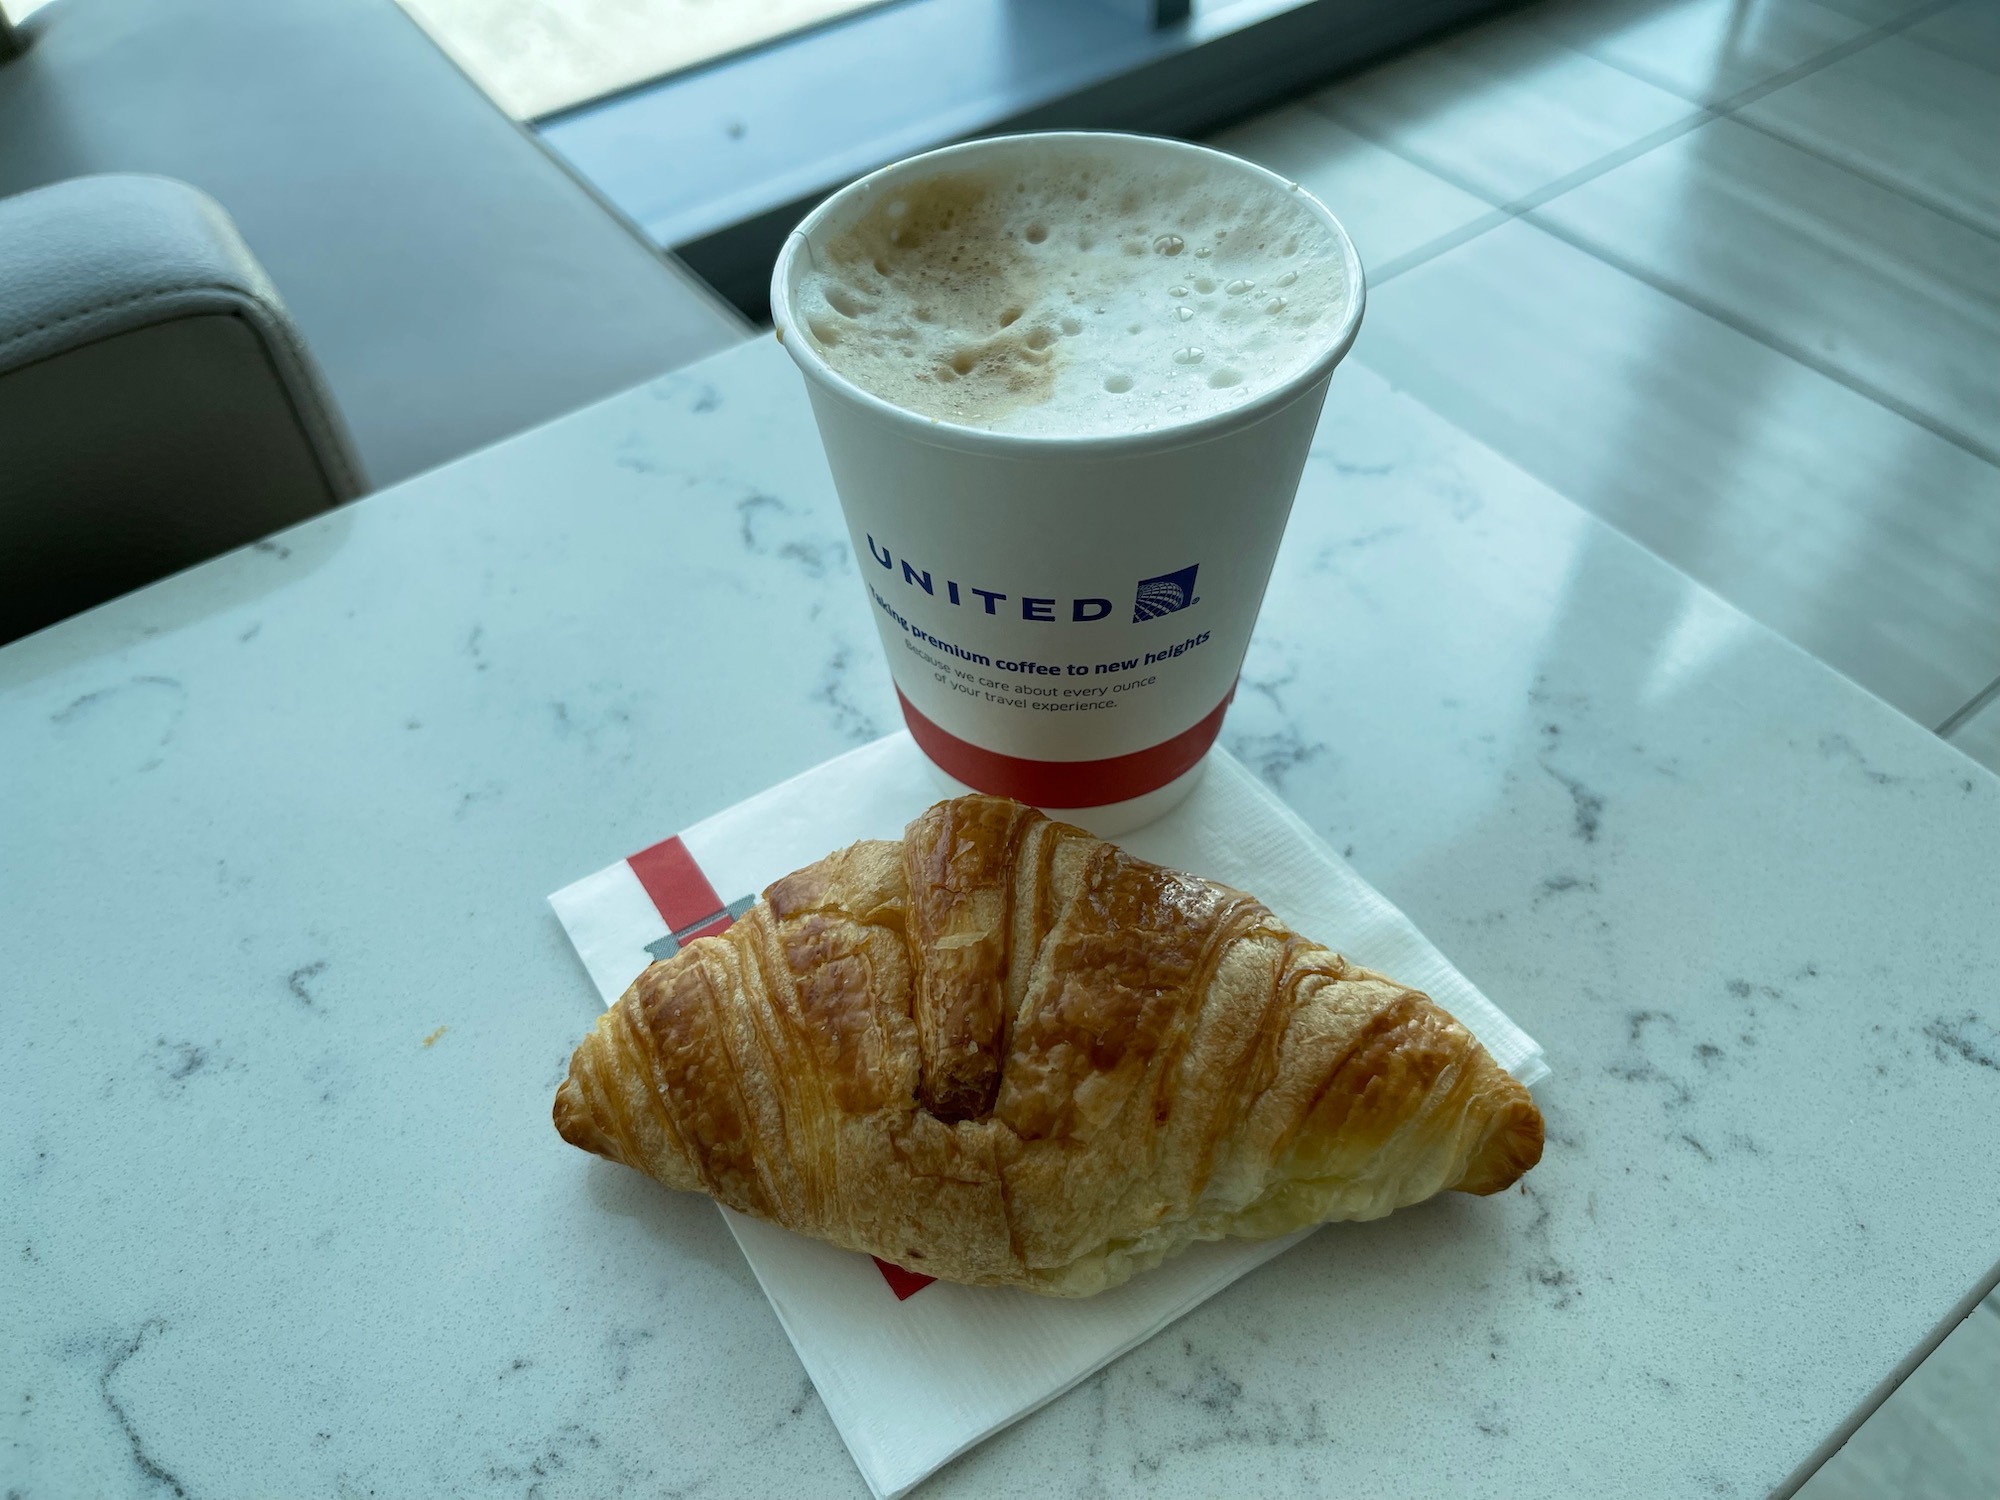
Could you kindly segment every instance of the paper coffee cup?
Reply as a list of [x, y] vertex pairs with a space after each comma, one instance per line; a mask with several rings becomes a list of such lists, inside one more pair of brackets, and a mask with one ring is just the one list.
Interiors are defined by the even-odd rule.
[[[948, 784], [1009, 796], [1104, 834], [1126, 831], [1162, 814], [1192, 788], [1234, 691], [1333, 370], [1353, 342], [1364, 309], [1363, 271], [1350, 241], [1333, 215], [1294, 184], [1250, 163], [1190, 144], [1133, 135], [1001, 136], [912, 157], [859, 180], [820, 205], [791, 235], [775, 266], [772, 302], [778, 337], [802, 370], [869, 600], [911, 734]], [[940, 169], [991, 166], [1054, 142], [1079, 140], [1120, 153], [1201, 159], [1207, 170], [1241, 175], [1276, 193], [1297, 195], [1329, 232], [1343, 259], [1347, 298], [1316, 359], [1288, 379], [1214, 415], [1149, 431], [1080, 437], [997, 432], [918, 415], [877, 397], [830, 366], [799, 326], [795, 296], [819, 249], [880, 195]]]

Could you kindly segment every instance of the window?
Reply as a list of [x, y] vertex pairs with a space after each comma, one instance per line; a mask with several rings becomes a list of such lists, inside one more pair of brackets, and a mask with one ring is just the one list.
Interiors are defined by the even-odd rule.
[[1200, 0], [907, 0], [899, 0], [535, 121], [544, 142], [657, 244], [675, 252], [753, 320], [767, 318], [766, 283], [781, 239], [816, 200], [858, 175], [903, 156], [960, 138], [1009, 129], [1102, 128], [1182, 135], [1202, 133], [1495, 5], [1495, 0]]
[[867, 9], [884, 0], [399, 0], [405, 9], [502, 108], [518, 119], [537, 118], [692, 68]]

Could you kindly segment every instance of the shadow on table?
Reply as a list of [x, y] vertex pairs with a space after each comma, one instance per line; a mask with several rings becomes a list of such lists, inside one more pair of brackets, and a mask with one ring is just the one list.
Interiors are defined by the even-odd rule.
[[345, 544], [354, 525], [353, 505], [332, 510], [301, 524], [107, 602], [8, 645], [0, 654], [0, 691], [18, 687], [104, 655], [251, 606], [300, 584], [334, 557]]
[[715, 1204], [702, 1194], [675, 1192], [628, 1168], [593, 1158], [587, 1165], [590, 1205], [606, 1213], [634, 1221], [660, 1249], [663, 1264], [685, 1256], [715, 1268], [761, 1300], [762, 1291]]

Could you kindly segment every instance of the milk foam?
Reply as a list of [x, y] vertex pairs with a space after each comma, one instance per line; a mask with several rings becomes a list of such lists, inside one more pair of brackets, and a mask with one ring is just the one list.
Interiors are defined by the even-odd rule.
[[1035, 142], [1007, 157], [879, 186], [840, 223], [819, 226], [793, 302], [805, 332], [830, 366], [861, 387], [902, 408], [942, 420], [1011, 433], [1082, 438], [1174, 426], [1234, 407], [1298, 374], [1323, 353], [1350, 297], [1340, 243], [1303, 196], [1227, 161], [1208, 162], [1133, 143]]

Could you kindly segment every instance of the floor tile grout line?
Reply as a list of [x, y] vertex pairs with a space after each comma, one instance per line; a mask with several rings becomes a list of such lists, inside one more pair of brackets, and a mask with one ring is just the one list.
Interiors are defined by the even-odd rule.
[[1990, 75], [2000, 76], [2000, 65], [1991, 64], [1981, 59], [1965, 56], [1929, 38], [1912, 36], [1905, 38], [1910, 44], [1920, 47], [1937, 55], [1956, 61]]
[[[1661, 293], [1825, 377], [1985, 461], [2000, 466], [2000, 454], [1915, 407], [1852, 376], [1800, 346], [1778, 338], [1722, 308], [1622, 261], [1535, 212], [1548, 202], [1717, 119], [1840, 58], [1859, 52], [1882, 38], [1956, 3], [1952, 0], [1935, 0], [1771, 79], [1729, 97], [1713, 109], [1692, 105], [1690, 115], [1512, 201], [1494, 206], [1506, 218], [1480, 222], [1472, 232], [1457, 231], [1388, 263], [1372, 280], [1379, 286], [1517, 218]], [[1324, 106], [1317, 94], [1306, 99], [1306, 106], [1349, 131], [1452, 186], [1492, 204], [1494, 198], [1451, 170], [1443, 170]]]
[[1861, 179], [1929, 209], [1958, 224], [1990, 238], [2000, 238], [1993, 229], [1964, 216], [1959, 210], [1910, 191], [1908, 187], [1842, 160], [1742, 114], [1742, 110], [1787, 87], [1889, 39], [1934, 16], [1959, 7], [1963, 0], [1933, 0], [1921, 5], [1774, 78], [1749, 87], [1709, 107], [1713, 112], [1837, 167]]
[[1524, 205], [1535, 206], [1550, 189], [1561, 183], [1561, 192], [1577, 186], [1715, 118], [1701, 106], [1689, 105], [1690, 114], [1549, 183], [1511, 199], [1498, 201], [1493, 193], [1447, 166], [1435, 163], [1382, 136], [1372, 133], [1365, 124], [1341, 117], [1319, 103], [1318, 98], [1309, 98], [1305, 104], [1325, 119], [1441, 181], [1486, 203], [1496, 212], [1518, 214]]
[[1956, 429], [1901, 398], [1881, 390], [1818, 356], [1811, 350], [1761, 328], [1733, 312], [1608, 251], [1534, 210], [1519, 215], [1522, 221], [1729, 328], [1749, 338], [1919, 426], [1964, 451], [1992, 465], [2000, 466], [2000, 451]]
[[[1714, 100], [1687, 101], [1717, 114], [1725, 114], [1796, 82], [1875, 44], [1879, 41], [1959, 4], [1961, 0], [1926, 0], [1928, 2], [1828, 48], [1779, 73]], [[1653, 88], [1685, 100], [1684, 95], [1622, 65], [1576, 47], [1552, 33], [1545, 33], [1549, 40]]]
[[1343, 129], [1438, 180], [1488, 204], [1491, 212], [1385, 263], [1379, 271], [1370, 274], [1371, 285], [1386, 282], [1503, 224], [1557, 195], [1577, 187], [1717, 118], [1712, 112], [1692, 105], [1690, 114], [1576, 170], [1513, 199], [1495, 203], [1493, 194], [1450, 169], [1422, 158], [1348, 120], [1338, 117], [1309, 97], [1306, 107]]
[[1696, 129], [1726, 118], [1915, 204], [1983, 237], [2000, 240], [2000, 234], [1942, 203], [1911, 192], [1905, 187], [1747, 117], [1708, 108], [1695, 108], [1692, 113], [1574, 171], [1507, 202], [1493, 204], [1493, 196], [1447, 168], [1415, 156], [1333, 115], [1308, 99], [1307, 108], [1443, 182], [1493, 205], [1493, 211], [1385, 263], [1369, 280], [1382, 284], [1467, 242], [1513, 218], [1521, 216]]
[[1440, 168], [1321, 110], [1317, 113], [1442, 182], [1491, 205], [1490, 212], [1391, 260], [1369, 275], [1370, 285], [1380, 285], [1517, 218], [1548, 201], [1720, 117], [1697, 107], [1692, 113], [1574, 171], [1507, 202], [1494, 204], [1493, 196], [1447, 168]]
[[[1935, 732], [1941, 738], [1947, 737], [1975, 717], [2000, 698], [2000, 677], [1997, 677], [1938, 725]], [[2000, 1304], [1996, 1304], [1995, 1311], [2000, 1313]]]
[[[1302, 104], [1322, 117], [1433, 176], [1488, 203], [1500, 211], [1518, 216], [1718, 118], [1733, 117], [1733, 112], [1938, 13], [1953, 8], [1961, 0], [1930, 0], [1926, 3], [1788, 69], [1711, 104], [1687, 100], [1689, 114], [1571, 172], [1511, 200], [1495, 204], [1493, 195], [1454, 173], [1416, 155], [1321, 104], [1322, 95], [1338, 91], [1338, 84], [1306, 96]], [[1454, 238], [1454, 234], [1440, 237], [1436, 251], [1425, 245], [1392, 263], [1394, 271], [1385, 271], [1384, 281], [1473, 237]], [[1553, 35], [1545, 35], [1546, 41], [1657, 89], [1659, 85], [1573, 46]]]
[[1908, 186], [1872, 169], [1835, 156], [1815, 143], [1800, 139], [1755, 118], [1733, 113], [1720, 117], [1742, 127], [1753, 130], [1769, 139], [1801, 152], [1918, 206], [1987, 239], [2000, 240], [2000, 230], [1968, 216], [1954, 206], [1914, 191]]
[[[1869, 400], [1988, 463], [2000, 466], [2000, 450], [1993, 450], [1896, 397], [1875, 389], [1801, 348], [1605, 252], [1535, 212], [1550, 201], [1720, 118], [1735, 118], [1732, 112], [1951, 7], [1959, 0], [1933, 0], [1798, 65], [1709, 106], [1690, 104], [1691, 114], [1510, 202], [1494, 204], [1495, 212], [1387, 263], [1370, 281], [1379, 286], [1516, 219], [1549, 234], [1585, 254]], [[1444, 182], [1491, 204], [1493, 197], [1450, 170], [1443, 170], [1324, 106], [1318, 92], [1304, 100], [1307, 107], [1350, 132]]]
[[1367, 285], [1372, 288], [1385, 284], [1399, 276], [1514, 220], [1516, 215], [1501, 209], [1494, 209], [1465, 224], [1388, 261], [1380, 267], [1366, 273]]
[[1494, 203], [1491, 195], [1476, 188], [1452, 172], [1440, 169], [1322, 107], [1316, 94], [1305, 98], [1303, 105], [1322, 118], [1434, 178], [1487, 204], [1490, 211], [1385, 263], [1381, 268], [1367, 273], [1369, 286], [1381, 285], [1510, 221], [1515, 215], [1504, 205]]
[[1720, 116], [1705, 107], [1696, 107], [1690, 115], [1664, 126], [1593, 162], [1514, 199], [1506, 206], [1517, 215], [1525, 214], [1597, 178], [1632, 162], [1656, 149], [1715, 121]]

